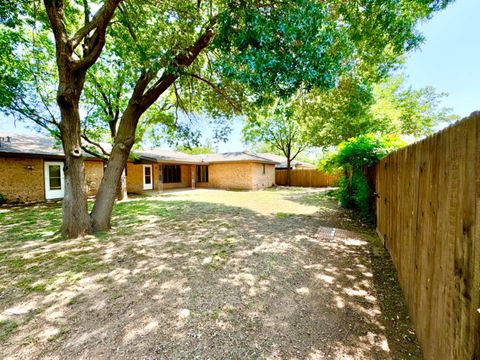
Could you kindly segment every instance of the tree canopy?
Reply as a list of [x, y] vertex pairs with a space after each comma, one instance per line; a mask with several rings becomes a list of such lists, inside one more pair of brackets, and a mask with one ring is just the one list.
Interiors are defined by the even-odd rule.
[[359, 135], [369, 133], [407, 135], [417, 138], [430, 134], [440, 124], [457, 120], [458, 116], [453, 114], [451, 109], [441, 106], [441, 101], [447, 94], [438, 92], [432, 87], [417, 89], [405, 86], [405, 77], [399, 73], [386, 78], [377, 84], [370, 85], [357, 79], [349, 78], [342, 78], [335, 89], [326, 92], [312, 91], [304, 96], [298, 106], [297, 119], [307, 127], [313, 144], [323, 147], [335, 145]]
[[284, 102], [280, 101], [270, 107], [264, 108], [261, 112], [251, 115], [243, 129], [243, 135], [245, 143], [250, 144], [267, 144], [285, 156], [287, 160], [287, 185], [290, 185], [290, 164], [309, 144], [308, 135], [304, 128], [295, 118], [295, 107], [292, 102]]
[[211, 141], [212, 140], [207, 140], [203, 145], [191, 147], [190, 146], [180, 145], [176, 147], [176, 150], [189, 154], [195, 155], [200, 154], [209, 154], [217, 152], [217, 150]]

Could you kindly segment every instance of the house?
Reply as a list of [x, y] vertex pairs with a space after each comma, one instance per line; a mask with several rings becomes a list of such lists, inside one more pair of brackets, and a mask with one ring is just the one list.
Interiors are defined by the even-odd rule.
[[[22, 135], [0, 132], [0, 188], [0, 193], [7, 201], [16, 202], [34, 202], [64, 197], [64, 179], [63, 170], [64, 156], [63, 151], [51, 138], [29, 135]], [[85, 154], [85, 161], [87, 193], [91, 196], [95, 194], [103, 175], [104, 161]]]
[[[128, 161], [126, 169], [127, 191], [131, 193], [141, 193], [147, 191], [161, 191], [174, 188], [206, 188], [256, 190], [266, 188], [275, 185], [275, 161], [247, 152], [234, 152], [218, 154], [192, 155], [172, 150], [151, 149], [134, 152], [132, 160]], [[50, 138], [40, 136], [13, 134], [0, 132], [0, 169], [0, 193], [8, 202], [33, 202], [63, 198], [64, 194], [64, 177], [63, 170], [64, 158], [63, 149]], [[86, 180], [86, 189], [89, 196], [94, 196], [101, 182], [105, 164], [103, 160], [84, 153]]]
[[[287, 157], [269, 153], [258, 153], [257, 155], [264, 158], [268, 159], [277, 163], [275, 167], [276, 170], [282, 170], [287, 169]], [[290, 168], [293, 170], [298, 169], [316, 169], [315, 165], [310, 163], [294, 160], [292, 160], [290, 164]]]

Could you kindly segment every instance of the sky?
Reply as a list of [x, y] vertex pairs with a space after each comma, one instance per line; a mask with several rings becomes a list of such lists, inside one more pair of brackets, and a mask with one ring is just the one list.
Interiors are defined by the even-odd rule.
[[[407, 83], [414, 88], [432, 86], [439, 92], [445, 92], [450, 95], [443, 100], [443, 105], [452, 108], [454, 113], [463, 117], [480, 108], [480, 23], [478, 17], [480, 13], [480, 0], [456, 0], [453, 4], [449, 5], [447, 9], [435, 14], [433, 18], [420, 24], [418, 29], [425, 36], [425, 41], [419, 49], [408, 55], [403, 71], [407, 76]], [[219, 152], [236, 151], [244, 149], [241, 139], [241, 123], [238, 119], [233, 125], [231, 134], [228, 142], [218, 144]], [[20, 123], [14, 124], [13, 120], [2, 116], [0, 120], [0, 130], [22, 133], [28, 133], [35, 132]], [[210, 131], [205, 128], [204, 135], [205, 139], [210, 136]]]
[[451, 107], [456, 114], [464, 117], [476, 110], [480, 110], [480, 24], [479, 20], [480, 8], [480, 0], [457, 0], [446, 9], [438, 13], [430, 20], [422, 24], [419, 28], [426, 39], [420, 49], [410, 54], [405, 65], [405, 73], [408, 77], [408, 83], [415, 88], [424, 87], [430, 85], [440, 92], [446, 92], [450, 95], [444, 101], [445, 106]]

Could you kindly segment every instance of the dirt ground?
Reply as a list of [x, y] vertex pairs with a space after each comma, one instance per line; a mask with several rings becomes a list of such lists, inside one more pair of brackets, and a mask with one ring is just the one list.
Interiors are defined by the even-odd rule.
[[116, 206], [112, 232], [76, 240], [62, 240], [55, 231], [59, 223], [59, 204], [0, 210], [0, 358], [11, 359], [422, 359], [409, 321], [391, 262], [372, 231], [355, 221], [320, 189], [280, 189], [256, 192], [196, 191], [135, 198]]

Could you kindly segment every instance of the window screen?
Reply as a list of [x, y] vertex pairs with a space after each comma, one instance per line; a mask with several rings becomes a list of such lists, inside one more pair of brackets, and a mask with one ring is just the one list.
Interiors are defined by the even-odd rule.
[[181, 182], [181, 169], [180, 165], [164, 165], [163, 168], [163, 182], [166, 183], [177, 183]]
[[146, 166], [144, 172], [145, 170], [145, 184], [151, 184], [151, 168], [150, 166]]
[[202, 183], [208, 183], [208, 166], [206, 165], [198, 165], [197, 168], [197, 182]]
[[52, 190], [57, 190], [61, 189], [61, 166], [59, 165], [50, 165], [48, 166], [49, 172], [49, 189]]

